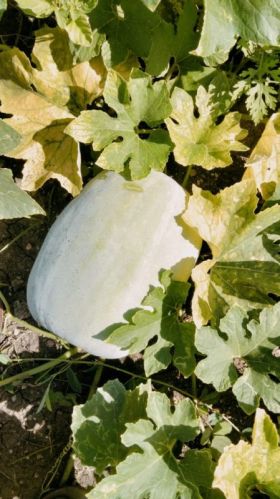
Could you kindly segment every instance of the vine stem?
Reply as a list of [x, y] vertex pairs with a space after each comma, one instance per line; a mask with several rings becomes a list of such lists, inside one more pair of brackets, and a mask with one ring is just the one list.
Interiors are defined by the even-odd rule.
[[74, 355], [78, 352], [78, 348], [71, 348], [60, 356], [52, 360], [38, 366], [17, 374], [4, 379], [5, 380], [0, 380], [0, 387], [16, 382], [23, 380], [32, 376], [48, 370], [52, 369], [57, 365], [61, 363], [70, 359]]
[[192, 169], [192, 165], [190, 165], [187, 167], [187, 171], [183, 180], [182, 187], [185, 188], [187, 187], [188, 182]]

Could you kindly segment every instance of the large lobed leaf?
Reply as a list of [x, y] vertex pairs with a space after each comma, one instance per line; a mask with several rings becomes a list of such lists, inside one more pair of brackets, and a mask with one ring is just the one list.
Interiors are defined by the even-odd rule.
[[184, 166], [193, 165], [201, 166], [209, 170], [219, 167], [229, 166], [232, 162], [230, 151], [244, 151], [248, 148], [240, 142], [247, 134], [246, 130], [242, 130], [239, 124], [240, 119], [238, 113], [228, 113], [224, 118], [222, 122], [218, 124], [215, 123], [215, 115], [210, 100], [211, 97], [203, 87], [199, 86], [196, 99], [196, 105], [199, 113], [199, 117], [194, 116], [194, 104], [191, 95], [186, 92], [181, 88], [175, 87], [171, 97], [172, 111], [170, 118], [165, 120], [171, 138], [175, 145], [174, 151], [174, 155], [177, 162]]
[[[76, 140], [86, 143], [92, 143], [93, 149], [102, 152], [96, 161], [97, 165], [104, 169], [122, 172], [128, 164], [132, 179], [139, 179], [145, 177], [151, 169], [162, 171], [165, 167], [169, 153], [171, 149], [168, 133], [159, 126], [169, 114], [171, 110], [166, 83], [162, 80], [154, 83], [148, 75], [138, 70], [134, 70], [127, 84], [115, 71], [109, 71], [104, 90], [104, 97], [106, 104], [116, 112], [117, 116], [113, 117], [103, 111], [96, 110], [84, 111], [67, 127], [66, 132]], [[140, 138], [143, 131], [148, 138]], [[146, 130], [142, 128], [143, 123]]]
[[280, 208], [278, 204], [255, 215], [254, 211], [256, 204], [255, 183], [251, 180], [241, 182], [223, 190], [217, 196], [195, 187], [194, 193], [189, 202], [184, 218], [185, 222], [198, 230], [200, 236], [206, 240], [213, 253], [213, 259], [202, 262], [193, 270], [192, 277], [196, 286], [192, 307], [194, 321], [198, 327], [205, 324], [214, 317], [217, 322], [222, 318], [231, 305], [238, 304], [248, 309], [259, 308], [273, 304], [275, 295], [280, 296], [280, 267], [279, 263], [280, 217]]
[[113, 67], [125, 60], [131, 51], [137, 56], [142, 58], [145, 62], [145, 70], [152, 75], [158, 75], [167, 70], [171, 57], [178, 63], [185, 59], [189, 51], [195, 48], [198, 36], [195, 30], [195, 26], [197, 19], [197, 10], [194, 0], [183, 1], [183, 6], [179, 13], [176, 26], [164, 20], [157, 11], [152, 11], [148, 8], [158, 2], [148, 0], [133, 0], [99, 0], [96, 7], [90, 14], [92, 28], [106, 35], [110, 48]]
[[[110, 334], [106, 340], [133, 354], [140, 352], [144, 350], [144, 367], [146, 375], [149, 376], [163, 369], [168, 367], [172, 359], [170, 349], [174, 346], [173, 362], [183, 375], [187, 377], [192, 373], [195, 367], [194, 346], [194, 328], [192, 323], [184, 323], [179, 320], [178, 313], [185, 302], [189, 285], [181, 282], [171, 280], [170, 272], [164, 271], [161, 276], [161, 281], [162, 287], [152, 287], [142, 303], [144, 308], [133, 311], [133, 315], [130, 318], [130, 323], [110, 328]], [[147, 345], [153, 340], [152, 345]]]
[[97, 473], [102, 473], [105, 468], [109, 466], [115, 466], [126, 457], [128, 452], [126, 447], [121, 441], [121, 435], [125, 430], [125, 423], [137, 421], [138, 418], [145, 418], [146, 412], [147, 397], [150, 389], [148, 384], [146, 387], [142, 385], [131, 391], [126, 391], [124, 387], [118, 380], [108, 382], [93, 395], [85, 404], [74, 407], [71, 426], [74, 440], [73, 447], [77, 456], [81, 459], [82, 463], [96, 468]]
[[204, 0], [205, 10], [204, 21], [200, 41], [196, 50], [196, 54], [203, 57], [210, 57], [217, 63], [223, 63], [227, 58], [229, 51], [232, 47], [239, 36], [244, 40], [251, 41], [261, 45], [270, 45], [275, 46], [279, 45], [279, 34], [280, 6], [278, 0], [254, 0], [254, 3], [250, 0]]
[[220, 322], [219, 331], [208, 327], [203, 327], [196, 332], [195, 344], [199, 352], [207, 356], [198, 363], [195, 372], [199, 379], [206, 383], [212, 383], [217, 391], [224, 391], [232, 387], [233, 392], [237, 399], [239, 404], [244, 411], [249, 414], [254, 412], [261, 398], [269, 410], [276, 413], [280, 413], [280, 383], [272, 380], [270, 374], [280, 379], [280, 372], [279, 359], [274, 353], [280, 345], [279, 325], [280, 317], [280, 302], [271, 308], [264, 309], [259, 316], [259, 322], [252, 320], [248, 322], [249, 318], [246, 312], [237, 306], [232, 307]]
[[79, 145], [73, 138], [65, 134], [65, 128], [74, 117], [73, 113], [84, 107], [96, 97], [101, 91], [104, 68], [98, 59], [73, 66], [70, 50], [65, 41], [65, 34], [58, 28], [53, 29], [45, 28], [37, 32], [32, 57], [37, 68], [33, 68], [24, 53], [15, 48], [0, 53], [0, 74], [1, 112], [14, 115], [10, 118], [6, 118], [4, 122], [21, 135], [22, 139], [18, 146], [6, 153], [10, 157], [26, 160], [23, 171], [22, 188], [26, 190], [33, 191], [42, 186], [48, 179], [53, 178], [58, 179], [62, 186], [72, 194], [76, 195], [80, 192], [82, 185]]
[[225, 449], [219, 460], [215, 471], [213, 485], [223, 491], [226, 498], [235, 499], [246, 499], [252, 497], [252, 493], [258, 491], [261, 496], [277, 499], [280, 495], [280, 460], [279, 437], [276, 427], [264, 410], [258, 409], [256, 413], [253, 431], [252, 445], [242, 440], [236, 445], [231, 445]]
[[[110, 462], [110, 454], [116, 455], [115, 450], [116, 435], [121, 437], [121, 448], [115, 461], [120, 461], [116, 468], [116, 473], [101, 480], [87, 496], [89, 499], [109, 497], [113, 499], [136, 499], [142, 497], [174, 499], [178, 497], [194, 499], [201, 499], [209, 494], [213, 477], [213, 465], [210, 453], [206, 451], [189, 450], [183, 459], [178, 460], [173, 452], [176, 442], [188, 442], [194, 439], [199, 432], [199, 422], [196, 416], [194, 404], [188, 399], [181, 400], [172, 412], [169, 401], [165, 394], [153, 392], [148, 388], [143, 394], [146, 403], [141, 406], [146, 410], [144, 414], [139, 411], [138, 388], [132, 392], [126, 392], [119, 382], [115, 381], [107, 383], [85, 406], [78, 408], [78, 417], [82, 410], [84, 419], [82, 426], [88, 421], [87, 433], [81, 433], [78, 428], [80, 423], [79, 419], [75, 418], [75, 441], [76, 448], [91, 446], [91, 456], [97, 456], [101, 447], [106, 461]], [[125, 421], [123, 409], [125, 405], [124, 401], [128, 396], [129, 400], [126, 406], [127, 410]], [[120, 420], [125, 423], [126, 429], [119, 425]], [[103, 423], [107, 421], [107, 426], [103, 430]], [[126, 451], [127, 457], [123, 459]], [[89, 463], [87, 459], [83, 462]], [[83, 444], [81, 439], [83, 435]]]

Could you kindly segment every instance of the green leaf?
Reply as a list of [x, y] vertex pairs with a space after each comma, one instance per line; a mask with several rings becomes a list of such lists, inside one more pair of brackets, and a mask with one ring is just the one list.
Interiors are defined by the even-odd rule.
[[13, 181], [12, 172], [8, 169], [0, 168], [0, 219], [8, 219], [25, 217], [29, 217], [36, 214], [44, 215], [45, 213], [38, 203], [37, 203], [25, 192], [20, 189]]
[[246, 41], [250, 40], [261, 45], [270, 45], [275, 46], [279, 45], [279, 31], [280, 9], [278, 0], [268, 0], [264, 3], [263, 0], [255, 0], [252, 2], [249, 0], [218, 0], [214, 2], [210, 0], [204, 0], [205, 10], [204, 21], [200, 41], [196, 50], [196, 54], [205, 58], [211, 57], [218, 64], [223, 63], [227, 58], [229, 51], [239, 36]]
[[252, 445], [242, 440], [236, 445], [231, 445], [226, 448], [220, 458], [215, 471], [213, 485], [223, 491], [225, 497], [233, 499], [249, 499], [254, 491], [264, 494], [272, 499], [277, 499], [280, 495], [280, 458], [279, 439], [276, 427], [264, 410], [258, 409], [256, 413], [253, 431]]
[[112, 67], [126, 60], [129, 50], [146, 61], [146, 71], [153, 75], [159, 75], [167, 68], [172, 56], [178, 63], [196, 46], [197, 36], [195, 29], [197, 11], [194, 0], [189, 0], [183, 4], [183, 8], [179, 15], [176, 26], [167, 22], [156, 12], [152, 12], [147, 5], [149, 0], [136, 0], [132, 2], [128, 0], [101, 0], [90, 15], [92, 28], [106, 35], [111, 48]]
[[[165, 166], [171, 146], [167, 132], [158, 127], [171, 111], [167, 87], [164, 81], [158, 81], [152, 85], [151, 77], [137, 70], [132, 73], [130, 80], [126, 84], [115, 72], [109, 71], [104, 90], [104, 101], [117, 113], [117, 117], [113, 117], [103, 111], [95, 110], [82, 112], [67, 128], [67, 133], [77, 140], [87, 143], [92, 143], [93, 149], [99, 151], [103, 150], [96, 163], [100, 168], [122, 172], [128, 164], [132, 179], [138, 179], [146, 176], [151, 169], [162, 171]], [[149, 137], [141, 138], [143, 133]]]
[[280, 282], [279, 277], [280, 271], [279, 260], [280, 206], [276, 205], [255, 215], [256, 200], [252, 181], [244, 181], [224, 190], [217, 196], [195, 189], [194, 193], [184, 218], [185, 222], [198, 230], [200, 236], [206, 239], [213, 252], [214, 258], [201, 263], [193, 270], [192, 277], [196, 285], [196, 289], [193, 304], [193, 316], [197, 327], [206, 324], [213, 316], [218, 323], [219, 318], [224, 316], [230, 306], [238, 304], [246, 309], [261, 308], [274, 303], [273, 295], [280, 296]]
[[[185, 302], [189, 285], [178, 281], [171, 281], [170, 272], [166, 271], [162, 273], [160, 280], [163, 287], [151, 287], [149, 292], [142, 302], [143, 307], [148, 307], [148, 309], [137, 309], [129, 319], [129, 324], [120, 325], [110, 327], [107, 336], [107, 341], [116, 345], [132, 354], [145, 350], [144, 355], [144, 366], [146, 375], [149, 376], [167, 367], [173, 358], [169, 350], [175, 345], [173, 362], [186, 378], [192, 373], [195, 367], [194, 346], [194, 328], [192, 323], [183, 323], [179, 321], [178, 313]], [[152, 345], [148, 346], [149, 342], [156, 339]], [[101, 336], [104, 338], [104, 331]]]
[[0, 155], [2, 155], [8, 152], [18, 146], [20, 142], [21, 138], [20, 134], [13, 129], [13, 128], [8, 125], [1, 119], [0, 120]]
[[275, 350], [280, 344], [279, 328], [280, 312], [280, 302], [271, 308], [264, 309], [259, 316], [259, 323], [255, 320], [248, 321], [248, 316], [245, 311], [236, 306], [231, 308], [226, 315], [220, 322], [219, 331], [206, 327], [199, 329], [196, 333], [195, 344], [199, 352], [207, 356], [206, 359], [200, 361], [197, 365], [195, 372], [199, 379], [207, 383], [212, 383], [217, 391], [224, 391], [232, 387], [233, 392], [243, 410], [248, 414], [254, 412], [261, 398], [269, 411], [280, 413], [280, 383], [277, 383], [270, 378], [271, 374], [280, 379], [279, 359], [274, 355]]
[[[187, 442], [194, 439], [199, 431], [198, 421], [195, 414], [195, 407], [189, 399], [181, 400], [177, 405], [172, 413], [167, 395], [152, 392], [148, 394], [147, 413], [148, 420], [140, 419], [135, 423], [127, 423], [127, 429], [122, 438], [122, 442], [128, 447], [135, 449], [122, 463], [117, 466], [116, 474], [103, 479], [88, 495], [89, 499], [99, 499], [108, 497], [108, 490], [111, 499], [134, 499], [142, 497], [173, 499], [177, 497], [197, 499], [203, 499], [200, 490], [210, 489], [213, 475], [213, 465], [209, 454], [205, 451], [188, 451], [189, 455], [184, 459], [178, 460], [173, 453], [173, 449], [176, 442]], [[199, 470], [198, 466], [203, 466], [203, 477]]]
[[194, 114], [194, 105], [192, 97], [182, 89], [175, 87], [171, 99], [173, 109], [170, 118], [165, 120], [171, 138], [175, 145], [174, 151], [174, 155], [177, 162], [184, 166], [193, 165], [201, 166], [209, 170], [219, 167], [229, 166], [232, 162], [230, 151], [244, 151], [248, 149], [240, 142], [248, 133], [241, 129], [239, 123], [240, 119], [238, 113], [228, 113], [225, 117], [222, 122], [216, 125], [212, 106], [210, 102], [210, 95], [201, 85], [197, 91], [196, 104], [199, 114], [197, 119]]
[[149, 391], [149, 385], [145, 387], [141, 385], [132, 391], [126, 391], [123, 385], [117, 380], [113, 380], [108, 382], [93, 395], [85, 404], [74, 407], [72, 421], [72, 430], [74, 441], [73, 447], [76, 454], [81, 460], [84, 465], [95, 466], [97, 473], [101, 473], [108, 466], [115, 466], [125, 458], [128, 452], [126, 448], [121, 441], [121, 435], [125, 430], [125, 424], [137, 421], [137, 418], [146, 418], [146, 411], [147, 395]]

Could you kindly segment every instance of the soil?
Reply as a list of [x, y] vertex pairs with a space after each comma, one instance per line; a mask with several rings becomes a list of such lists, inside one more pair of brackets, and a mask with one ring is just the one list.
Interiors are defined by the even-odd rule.
[[[1, 380], [20, 374], [62, 354], [64, 348], [50, 338], [45, 338], [20, 323], [35, 324], [29, 312], [26, 301], [26, 285], [31, 268], [49, 228], [70, 197], [56, 182], [50, 182], [48, 187], [40, 192], [37, 199], [47, 212], [47, 217], [34, 217], [29, 220], [23, 219], [4, 222], [0, 220], [0, 289], [11, 310], [11, 314], [7, 314], [5, 303], [0, 300], [0, 354], [7, 356], [10, 360], [9, 364], [2, 363], [0, 358], [0, 499], [72, 499], [85, 499], [84, 490], [94, 485], [93, 469], [82, 465], [76, 458], [71, 466], [71, 417], [73, 404], [84, 401], [87, 395], [92, 373], [87, 374], [88, 381], [78, 374], [82, 385], [82, 394], [77, 393], [70, 387], [66, 374], [52, 377], [53, 371], [1, 386]], [[45, 399], [49, 385], [55, 396], [48, 405]], [[70, 471], [64, 476], [70, 463]]]

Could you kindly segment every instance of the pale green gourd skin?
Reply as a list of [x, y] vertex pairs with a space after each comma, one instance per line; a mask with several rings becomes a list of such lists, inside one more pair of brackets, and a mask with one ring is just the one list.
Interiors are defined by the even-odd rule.
[[159, 285], [158, 272], [162, 269], [174, 269], [174, 279], [185, 281], [189, 276], [199, 253], [201, 241], [189, 228], [184, 229], [184, 237], [181, 228], [175, 220], [185, 209], [187, 199], [184, 189], [164, 173], [153, 171], [147, 178], [129, 183], [120, 175], [112, 172], [102, 173], [89, 183], [78, 197], [69, 204], [53, 225], [37, 257], [28, 281], [27, 294], [28, 306], [34, 318], [42, 326], [88, 352], [106, 358], [119, 358], [125, 356], [128, 352], [94, 337], [113, 323], [125, 322], [123, 316], [126, 311], [139, 306], [151, 285]]

